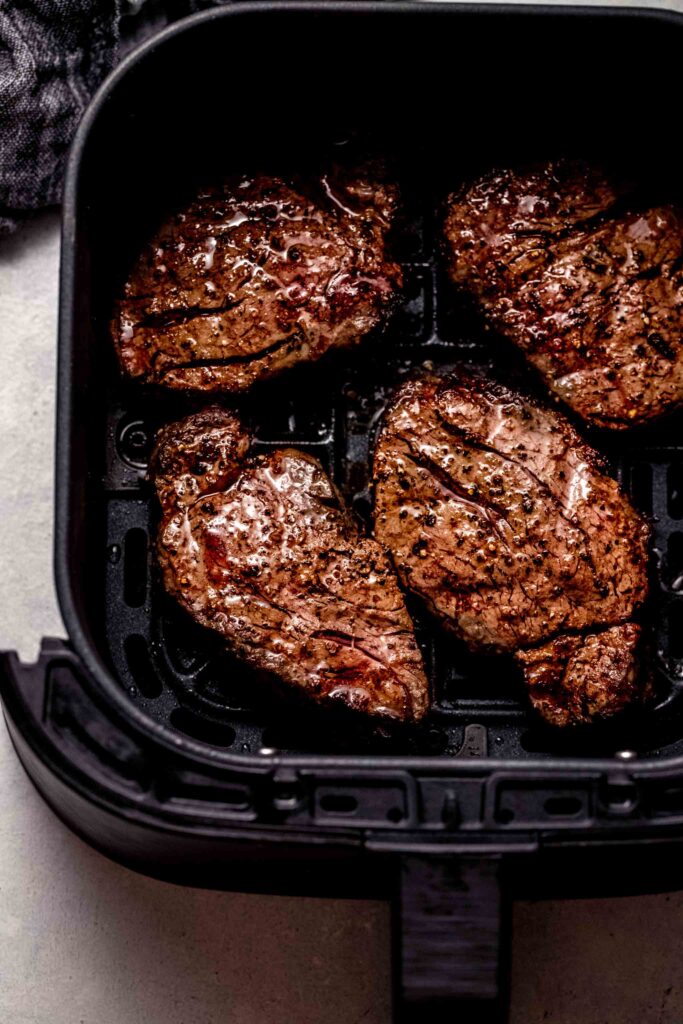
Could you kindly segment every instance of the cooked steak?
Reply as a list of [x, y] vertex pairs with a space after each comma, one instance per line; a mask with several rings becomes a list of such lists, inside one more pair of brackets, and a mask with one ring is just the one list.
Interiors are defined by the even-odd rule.
[[491, 325], [517, 345], [556, 394], [588, 422], [602, 427], [622, 428], [646, 421], [683, 402], [683, 210], [670, 205], [645, 205], [628, 186], [586, 163], [564, 161], [521, 172], [506, 170], [487, 175], [450, 196], [445, 224], [445, 250], [452, 279], [476, 298]]
[[318, 359], [329, 349], [355, 344], [389, 315], [401, 280], [400, 268], [388, 259], [385, 241], [399, 202], [396, 187], [381, 180], [371, 169], [332, 173], [297, 184], [267, 175], [228, 178], [219, 188], [207, 190], [168, 220], [146, 247], [131, 272], [112, 324], [112, 334], [123, 372], [134, 378], [178, 389], [238, 392], [299, 362]]
[[587, 723], [596, 718], [607, 718], [623, 710], [644, 687], [638, 680], [638, 646], [641, 630], [635, 622], [608, 628], [598, 633], [560, 635], [540, 647], [517, 651], [517, 659], [523, 667], [532, 704], [546, 721], [554, 725], [562, 726], [573, 723]]
[[157, 549], [166, 588], [202, 624], [224, 635], [228, 647], [251, 665], [270, 672], [319, 701], [336, 701], [361, 711], [407, 721], [419, 720], [428, 709], [428, 686], [410, 618], [388, 556], [376, 541], [364, 538], [317, 459], [294, 450], [279, 450], [245, 460], [248, 438], [233, 414], [215, 407], [164, 428], [158, 438], [150, 469], [163, 510]]
[[[601, 636], [589, 644], [584, 635], [629, 622], [647, 595], [648, 526], [606, 472], [596, 452], [587, 445], [563, 416], [484, 376], [463, 369], [449, 376], [426, 375], [403, 384], [385, 415], [374, 454], [375, 529], [378, 539], [391, 550], [399, 576], [407, 588], [421, 596], [431, 611], [476, 651], [524, 652], [519, 657], [534, 691], [539, 688], [535, 658], [543, 658], [548, 642], [561, 637], [567, 654], [567, 677], [552, 692], [558, 703], [565, 690], [587, 691], [573, 643], [590, 650], [599, 646], [601, 668], [616, 658], [610, 678], [622, 677], [620, 688], [606, 679], [595, 684], [604, 691], [602, 700], [577, 696], [575, 705], [563, 705], [567, 720], [595, 714], [607, 714], [625, 701], [625, 690], [636, 696], [635, 667], [623, 670], [624, 649], [633, 652], [636, 643], [611, 645]], [[549, 719], [560, 721], [560, 711], [539, 698], [536, 705]], [[527, 651], [540, 646], [543, 650], [532, 656]]]

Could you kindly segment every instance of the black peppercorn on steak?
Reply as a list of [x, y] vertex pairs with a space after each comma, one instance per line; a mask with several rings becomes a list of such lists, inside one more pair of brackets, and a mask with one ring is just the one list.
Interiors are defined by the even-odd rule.
[[387, 236], [398, 206], [398, 189], [370, 165], [359, 170], [336, 170], [322, 176], [296, 182], [265, 175], [230, 178], [219, 187], [204, 192], [165, 223], [134, 264], [112, 322], [112, 334], [122, 371], [134, 379], [183, 390], [239, 392], [300, 362], [316, 360], [330, 349], [353, 345], [385, 321], [393, 307], [401, 280], [400, 267], [387, 256]]
[[448, 201], [444, 245], [449, 272], [454, 282], [476, 299], [491, 326], [518, 346], [554, 394], [591, 425], [618, 429], [645, 422], [683, 403], [683, 210], [671, 205], [649, 205], [632, 187], [584, 162], [560, 161], [524, 171], [505, 170], [493, 172], [453, 193]]
[[547, 721], [561, 725], [610, 716], [644, 695], [645, 684], [637, 662], [640, 627], [632, 619], [647, 596], [648, 525], [607, 473], [597, 453], [584, 442], [563, 415], [481, 375], [463, 369], [449, 376], [426, 375], [403, 384], [387, 411], [376, 444], [373, 467], [376, 537], [391, 551], [401, 583], [422, 598], [431, 612], [476, 651], [511, 652], [522, 666], [533, 704]]
[[156, 546], [166, 588], [199, 623], [222, 634], [229, 649], [255, 667], [269, 672], [319, 702], [337, 702], [359, 711], [409, 722], [420, 720], [429, 706], [428, 684], [413, 629], [389, 556], [376, 541], [362, 537], [343, 501], [317, 460], [290, 448], [248, 458], [249, 437], [233, 413], [214, 406], [164, 428], [158, 436], [150, 467], [163, 512]]

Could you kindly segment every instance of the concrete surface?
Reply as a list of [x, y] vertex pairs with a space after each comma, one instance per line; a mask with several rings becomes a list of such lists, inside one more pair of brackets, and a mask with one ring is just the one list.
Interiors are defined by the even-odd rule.
[[0, 381], [0, 564], [3, 573], [0, 591], [0, 649], [18, 648], [25, 659], [34, 660], [42, 635], [64, 635], [52, 580], [53, 463], [58, 260], [59, 256], [58, 218], [54, 212], [40, 216], [11, 238], [0, 239], [0, 350], [2, 357]]
[[[0, 728], [0, 1024], [357, 1024], [389, 1024], [389, 909], [382, 903], [279, 898], [200, 891], [149, 880], [107, 861], [71, 834], [43, 804], [21, 770], [4, 729]], [[51, 555], [55, 332], [58, 247], [56, 215], [41, 215], [15, 238], [0, 241], [0, 567], [0, 648], [18, 648], [25, 658], [34, 658], [41, 635], [64, 635], [53, 591]], [[683, 983], [680, 979], [680, 950], [683, 946], [683, 894], [592, 901], [517, 903], [513, 915], [512, 1024], [682, 1024]], [[683, 1], [666, 5], [683, 11]]]

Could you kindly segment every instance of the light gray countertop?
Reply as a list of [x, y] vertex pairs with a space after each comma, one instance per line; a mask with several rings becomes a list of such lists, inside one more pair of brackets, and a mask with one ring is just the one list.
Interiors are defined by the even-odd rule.
[[[0, 728], [0, 1024], [329, 1024], [390, 1024], [389, 907], [383, 903], [254, 896], [182, 888], [145, 878], [106, 860], [70, 833], [37, 796], [17, 761], [4, 728]], [[41, 635], [64, 636], [52, 581], [54, 390], [58, 255], [58, 217], [53, 212], [37, 218], [14, 238], [0, 240], [0, 538], [0, 649], [18, 649], [25, 659], [34, 660]], [[683, 983], [680, 979], [680, 950], [683, 946], [683, 893], [670, 895], [588, 901], [517, 903], [513, 915], [512, 1024], [679, 1024], [683, 1018]], [[683, 0], [668, 5], [683, 11]]]
[[53, 463], [58, 266], [59, 254], [58, 214], [52, 212], [39, 216], [16, 235], [0, 240], [0, 350], [4, 358], [0, 379], [0, 561], [4, 580], [0, 592], [0, 649], [18, 649], [25, 659], [34, 660], [42, 635], [65, 636], [58, 608], [52, 578]]

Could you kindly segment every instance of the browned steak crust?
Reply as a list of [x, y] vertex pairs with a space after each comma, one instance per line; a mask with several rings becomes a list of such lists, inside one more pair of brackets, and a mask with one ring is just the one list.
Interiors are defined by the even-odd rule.
[[402, 386], [386, 413], [374, 453], [375, 527], [376, 537], [390, 550], [403, 585], [421, 596], [432, 612], [474, 649], [515, 652], [535, 647], [563, 634], [593, 632], [628, 622], [646, 597], [649, 528], [604, 469], [599, 458], [563, 416], [502, 385], [464, 370], [450, 376], [426, 375]]
[[122, 370], [132, 378], [179, 389], [238, 392], [299, 362], [316, 360], [328, 350], [354, 344], [387, 318], [401, 282], [400, 268], [386, 257], [386, 237], [398, 205], [397, 189], [368, 168], [352, 172], [335, 171], [301, 184], [266, 175], [230, 178], [217, 188], [205, 191], [168, 220], [145, 248], [130, 273], [112, 323], [112, 335]]
[[638, 692], [638, 646], [641, 631], [639, 626], [632, 622], [599, 632], [582, 635], [562, 635], [539, 647], [517, 652], [517, 659], [523, 668], [532, 704], [545, 720], [554, 725], [563, 726], [573, 723], [588, 723], [597, 718], [607, 718], [622, 711]]
[[230, 649], [255, 667], [269, 671], [319, 702], [338, 701], [356, 710], [410, 722], [422, 718], [429, 704], [428, 686], [410, 618], [388, 556], [376, 541], [364, 538], [317, 459], [288, 448], [244, 460], [248, 439], [233, 414], [215, 407], [165, 428], [159, 435], [151, 470], [164, 511], [156, 546], [166, 588], [201, 624], [221, 633]]
[[683, 401], [683, 211], [671, 205], [642, 205], [624, 184], [584, 162], [560, 161], [524, 171], [502, 170], [487, 175], [450, 196], [445, 224], [445, 253], [452, 280], [475, 297], [491, 325], [514, 342], [537, 369], [551, 390], [587, 421], [600, 427], [621, 428], [650, 420]]

